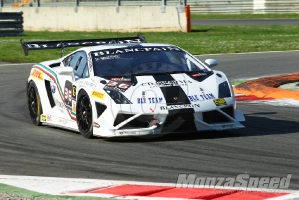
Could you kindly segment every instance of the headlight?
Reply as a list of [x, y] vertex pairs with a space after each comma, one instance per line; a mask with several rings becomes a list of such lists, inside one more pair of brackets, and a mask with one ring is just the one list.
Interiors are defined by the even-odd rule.
[[104, 89], [107, 94], [113, 99], [116, 104], [131, 104], [131, 102], [121, 93], [115, 90], [105, 89]]
[[218, 90], [218, 98], [232, 97], [231, 96], [231, 91], [230, 93], [229, 83], [226, 81], [224, 82], [220, 84], [219, 83]]

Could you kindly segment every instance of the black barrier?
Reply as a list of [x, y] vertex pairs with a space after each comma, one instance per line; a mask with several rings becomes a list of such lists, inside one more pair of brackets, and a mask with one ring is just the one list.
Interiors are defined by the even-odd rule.
[[24, 35], [23, 24], [23, 12], [0, 12], [0, 36], [22, 36]]

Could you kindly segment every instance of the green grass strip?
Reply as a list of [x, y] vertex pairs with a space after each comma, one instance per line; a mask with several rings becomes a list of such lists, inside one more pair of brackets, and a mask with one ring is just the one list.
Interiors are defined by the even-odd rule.
[[298, 13], [294, 13], [276, 14], [215, 14], [211, 13], [207, 14], [191, 13], [191, 19], [274, 19], [293, 18], [299, 18], [299, 14]]
[[231, 81], [231, 84], [235, 86], [243, 83], [247, 82], [247, 80], [234, 80], [236, 81]]
[[[290, 26], [266, 25], [258, 26], [198, 26], [192, 26], [192, 32], [188, 33], [176, 32], [162, 32], [142, 33], [146, 38], [148, 42], [161, 43], [168, 43], [176, 45], [186, 50], [195, 55], [204, 54], [235, 53], [251, 52], [276, 51], [299, 50], [299, 25]], [[60, 57], [61, 50], [59, 49], [50, 50], [30, 51], [29, 56], [25, 57], [19, 41], [21, 37], [0, 37], [0, 61], [33, 63], [48, 60], [56, 59]], [[63, 40], [86, 39], [102, 38], [125, 37], [138, 35], [135, 33], [98, 32], [55, 32], [39, 31], [41, 32], [25, 31], [25, 36], [22, 38], [26, 41], [39, 40]], [[66, 48], [65, 55], [68, 53], [78, 48]]]
[[[17, 199], [31, 198], [35, 200], [36, 200], [39, 198], [55, 199], [59, 199], [78, 200], [101, 200], [111, 200], [111, 198], [90, 197], [75, 196], [57, 195], [50, 195], [36, 192], [20, 188], [7, 185], [3, 184], [0, 183], [0, 192], [3, 193], [12, 195], [15, 197], [6, 198], [9, 199], [14, 199], [18, 198], [15, 196], [17, 196], [21, 197]], [[1, 198], [1, 194], [0, 196]]]

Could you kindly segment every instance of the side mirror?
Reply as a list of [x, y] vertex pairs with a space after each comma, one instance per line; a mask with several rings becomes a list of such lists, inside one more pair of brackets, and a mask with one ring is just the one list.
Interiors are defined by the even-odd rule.
[[218, 61], [214, 59], [206, 59], [205, 62], [206, 65], [210, 68], [214, 67], [218, 65]]
[[74, 72], [72, 67], [58, 67], [60, 68], [56, 68], [56, 72], [60, 75], [71, 76], [72, 80], [75, 80]]

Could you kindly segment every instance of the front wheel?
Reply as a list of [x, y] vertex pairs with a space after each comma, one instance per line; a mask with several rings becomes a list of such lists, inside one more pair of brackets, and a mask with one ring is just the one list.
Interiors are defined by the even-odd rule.
[[38, 126], [42, 124], [40, 121], [40, 116], [42, 112], [42, 108], [40, 100], [40, 97], [36, 86], [34, 82], [32, 81], [31, 81], [28, 86], [27, 95], [27, 102], [30, 116], [32, 123]]
[[79, 94], [77, 99], [76, 114], [78, 128], [81, 134], [86, 138], [92, 138], [93, 136], [93, 125], [92, 108], [89, 97], [85, 91], [81, 91]]

